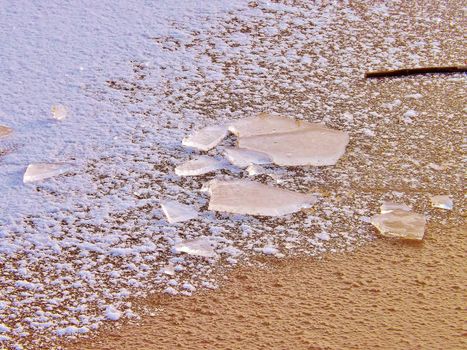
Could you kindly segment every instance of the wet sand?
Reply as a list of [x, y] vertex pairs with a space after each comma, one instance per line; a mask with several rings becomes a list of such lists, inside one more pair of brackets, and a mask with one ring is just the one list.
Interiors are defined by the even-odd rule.
[[[158, 297], [146, 300], [147, 306], [157, 311], [154, 317], [146, 317], [140, 322], [127, 325], [121, 329], [106, 331], [93, 340], [83, 341], [69, 348], [86, 350], [123, 349], [326, 349], [461, 349], [466, 347], [465, 308], [467, 301], [464, 283], [467, 279], [465, 229], [444, 229], [439, 231], [431, 224], [424, 242], [411, 242], [386, 239], [378, 240], [352, 254], [327, 255], [323, 259], [269, 260], [271, 267], [265, 270], [237, 269], [220, 290], [202, 293], [190, 298], [178, 297]], [[431, 234], [434, 230], [441, 233]]]

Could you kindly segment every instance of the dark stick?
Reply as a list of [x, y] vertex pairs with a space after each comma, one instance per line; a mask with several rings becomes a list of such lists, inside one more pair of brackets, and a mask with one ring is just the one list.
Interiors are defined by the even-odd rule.
[[371, 78], [392, 77], [405, 76], [422, 74], [443, 73], [441, 74], [452, 73], [463, 73], [467, 72], [467, 66], [452, 66], [450, 67], [427, 67], [421, 68], [403, 69], [393, 70], [377, 71], [369, 72], [365, 73], [365, 78]]

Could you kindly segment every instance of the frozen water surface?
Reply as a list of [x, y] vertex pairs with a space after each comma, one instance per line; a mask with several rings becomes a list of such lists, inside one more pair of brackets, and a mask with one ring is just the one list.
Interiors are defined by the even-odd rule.
[[417, 240], [422, 240], [424, 235], [425, 225], [426, 221], [425, 216], [420, 214], [398, 209], [396, 209], [386, 213], [373, 216], [371, 222], [379, 231], [383, 236]]
[[188, 205], [183, 204], [176, 201], [161, 201], [161, 207], [169, 223], [174, 223], [186, 221], [190, 220], [198, 216], [198, 212], [192, 207]]
[[197, 131], [187, 137], [183, 139], [182, 144], [185, 146], [196, 148], [203, 151], [207, 151], [213, 148], [226, 137], [228, 133], [227, 126], [223, 125], [215, 125], [213, 126], [208, 126]]
[[59, 175], [67, 172], [71, 170], [71, 165], [66, 163], [35, 163], [29, 165], [26, 170], [23, 177], [23, 182], [25, 183], [38, 181]]
[[213, 180], [210, 185], [210, 192], [211, 196], [209, 204], [209, 210], [221, 211], [240, 214], [244, 214], [266, 216], [280, 216], [296, 212], [308, 207], [315, 203], [316, 198], [309, 194], [299, 193], [247, 180], [237, 180], [225, 181]]
[[251, 150], [239, 148], [228, 148], [223, 152], [228, 161], [234, 165], [241, 168], [245, 168], [253, 164], [268, 164], [272, 162], [271, 158], [267, 154]]
[[196, 176], [212, 172], [224, 168], [224, 163], [214, 158], [207, 156], [200, 156], [196, 158], [188, 161], [180, 165], [175, 168], [175, 173], [180, 176]]
[[431, 197], [431, 203], [434, 208], [439, 208], [448, 210], [452, 210], [453, 208], [453, 202], [452, 198], [448, 195], [436, 195]]
[[2, 125], [0, 125], [0, 138], [6, 137], [7, 136], [11, 134], [12, 133], [12, 129], [6, 126]]
[[288, 132], [307, 129], [308, 128], [315, 128], [323, 126], [322, 124], [314, 123], [294, 119], [284, 116], [272, 115], [265, 113], [263, 113], [256, 116], [243, 119], [230, 123], [229, 130], [230, 131], [237, 136], [242, 138], [257, 135], [262, 135]]
[[239, 142], [240, 147], [268, 154], [272, 159], [275, 164], [282, 166], [296, 166], [311, 165], [315, 166], [334, 165], [345, 152], [346, 147], [349, 141], [349, 135], [345, 132], [318, 126], [299, 131], [273, 134], [244, 137], [240, 137]]
[[186, 253], [186, 254], [198, 256], [210, 258], [211, 257], [215, 257], [216, 255], [214, 248], [215, 243], [208, 237], [201, 237], [196, 239], [190, 240], [185, 240], [174, 245], [173, 249], [175, 253]]

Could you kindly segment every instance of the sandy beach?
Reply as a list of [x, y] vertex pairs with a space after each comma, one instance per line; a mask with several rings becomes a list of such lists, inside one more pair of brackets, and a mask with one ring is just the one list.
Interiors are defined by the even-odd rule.
[[[465, 66], [466, 60], [464, 4], [459, 1], [437, 2], [395, 1], [387, 4], [370, 1], [341, 2], [213, 0], [212, 6], [200, 6], [195, 0], [150, 2], [104, 1], [95, 7], [50, 0], [51, 4], [32, 7], [27, 3], [10, 4], [0, 28], [4, 43], [0, 58], [8, 62], [0, 107], [0, 192], [5, 195], [0, 213], [0, 349], [65, 349], [69, 350], [188, 349], [424, 349], [460, 350], [466, 348], [465, 308], [467, 304], [465, 222], [465, 74], [436, 74], [365, 80], [366, 71], [434, 66]], [[227, 160], [226, 151], [246, 141], [232, 132], [204, 151], [184, 142], [202, 127], [224, 128], [259, 113], [317, 125], [341, 137], [339, 153], [327, 166], [284, 164], [275, 160], [260, 165], [252, 172]], [[277, 216], [258, 215], [237, 196], [233, 205], [213, 207], [212, 180], [246, 182], [290, 193], [301, 200]], [[427, 221], [422, 241], [384, 238], [371, 222], [386, 202], [396, 203]], [[217, 166], [206, 172], [183, 174], [183, 165], [202, 156]], [[173, 222], [163, 203], [188, 208], [189, 218]], [[436, 208], [431, 203], [434, 195], [449, 196], [454, 207]], [[281, 213], [283, 203], [275, 199], [272, 213]], [[40, 174], [26, 174], [32, 164]]]

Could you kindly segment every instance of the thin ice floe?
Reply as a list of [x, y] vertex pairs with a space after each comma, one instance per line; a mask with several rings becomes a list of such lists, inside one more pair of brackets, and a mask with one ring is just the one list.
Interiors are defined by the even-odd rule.
[[399, 209], [396, 209], [385, 213], [373, 216], [371, 219], [371, 223], [376, 227], [383, 236], [417, 240], [423, 240], [426, 221], [425, 216], [417, 213]]
[[180, 176], [196, 176], [208, 173], [224, 168], [224, 163], [214, 158], [207, 156], [200, 156], [196, 158], [188, 161], [180, 165], [175, 168], [175, 173]]
[[28, 166], [24, 174], [23, 178], [23, 182], [26, 183], [31, 182], [38, 181], [59, 175], [63, 174], [71, 170], [72, 166], [67, 163], [33, 163]]
[[228, 132], [227, 126], [223, 125], [215, 125], [213, 126], [209, 126], [194, 132], [194, 133], [183, 139], [182, 143], [184, 146], [196, 148], [202, 151], [208, 151], [216, 146], [227, 136]]
[[0, 125], [0, 139], [4, 137], [6, 137], [12, 133], [12, 129], [9, 127], [2, 125]]
[[52, 115], [53, 118], [57, 120], [63, 120], [67, 117], [68, 111], [67, 107], [63, 105], [59, 104], [57, 105], [53, 105], [51, 109]]
[[406, 204], [402, 204], [393, 202], [383, 202], [380, 209], [382, 214], [388, 213], [395, 210], [411, 211], [411, 207], [407, 206]]
[[174, 253], [180, 254], [181, 253], [186, 253], [186, 254], [210, 258], [211, 257], [215, 257], [216, 255], [214, 248], [215, 243], [208, 237], [201, 237], [196, 239], [190, 240], [185, 240], [174, 245], [173, 249]]
[[192, 207], [188, 205], [183, 204], [176, 201], [163, 201], [160, 203], [163, 211], [169, 223], [174, 223], [186, 221], [196, 218], [198, 216], [198, 212]]
[[298, 120], [283, 116], [271, 115], [263, 113], [256, 116], [232, 122], [229, 126], [229, 131], [239, 137], [245, 137], [289, 132], [303, 130], [310, 128], [324, 127], [323, 124], [314, 123]]
[[297, 166], [310, 165], [317, 166], [334, 165], [345, 152], [346, 147], [349, 141], [349, 135], [345, 132], [331, 129], [320, 126], [298, 131], [246, 137], [240, 137], [239, 142], [239, 147], [265, 153], [271, 157], [274, 163], [280, 166]]
[[453, 202], [452, 198], [448, 195], [436, 195], [431, 197], [431, 201], [432, 207], [437, 208], [445, 209], [448, 210], [452, 210], [453, 208]]
[[271, 158], [267, 154], [251, 150], [239, 148], [228, 148], [224, 151], [224, 155], [229, 162], [236, 166], [241, 168], [245, 168], [253, 164], [268, 164], [272, 162]]
[[299, 193], [247, 180], [239, 180], [223, 181], [215, 180], [210, 182], [210, 187], [209, 191], [211, 196], [209, 204], [209, 210], [221, 211], [239, 214], [243, 214], [267, 216], [280, 216], [296, 212], [304, 208], [310, 207], [316, 200], [315, 196], [308, 194]]

